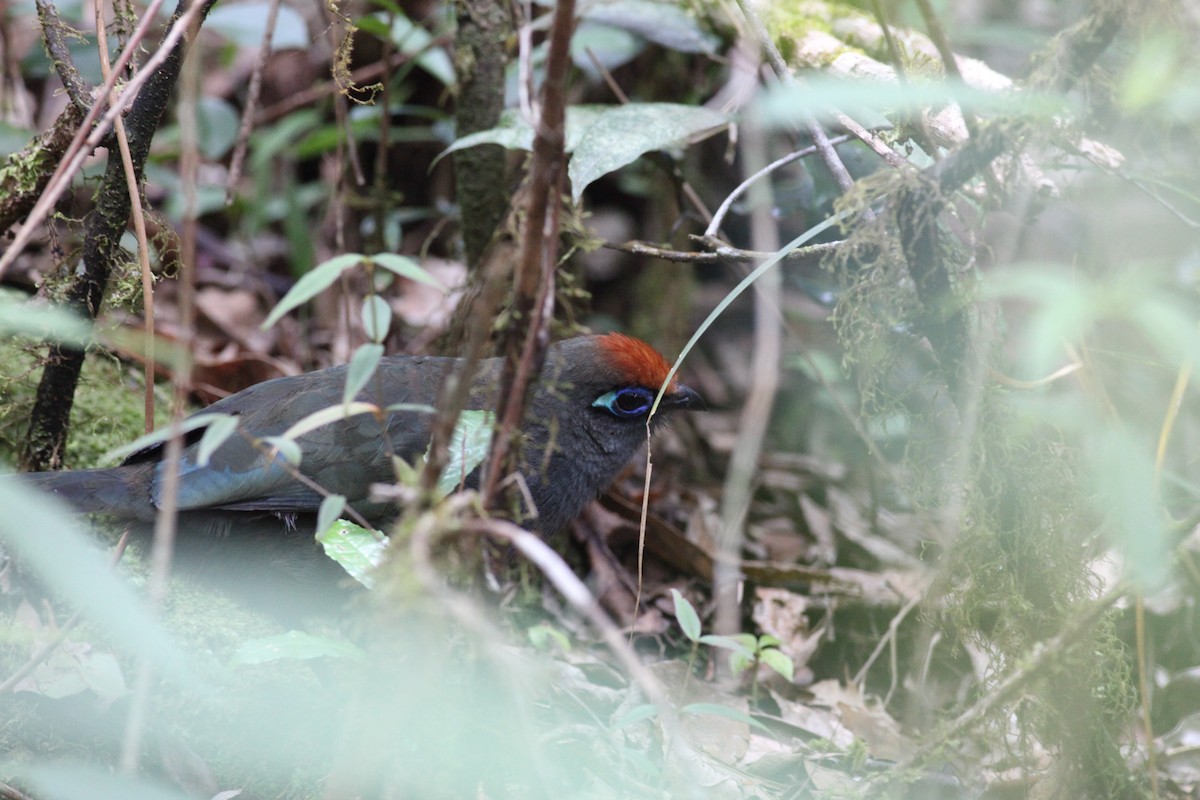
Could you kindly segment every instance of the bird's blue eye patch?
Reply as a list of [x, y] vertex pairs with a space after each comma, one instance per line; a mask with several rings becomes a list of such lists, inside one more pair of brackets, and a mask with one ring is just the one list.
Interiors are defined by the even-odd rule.
[[592, 404], [593, 408], [601, 408], [620, 418], [631, 418], [641, 416], [649, 411], [653, 403], [655, 393], [643, 387], [625, 387], [605, 393], [594, 400]]

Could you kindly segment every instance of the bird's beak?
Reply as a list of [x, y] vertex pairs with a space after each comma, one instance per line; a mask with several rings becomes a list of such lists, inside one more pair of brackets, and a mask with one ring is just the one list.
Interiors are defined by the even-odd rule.
[[707, 410], [707, 405], [701, 396], [693, 390], [682, 384], [677, 384], [676, 390], [664, 396], [660, 405], [664, 409], [684, 409], [702, 411]]

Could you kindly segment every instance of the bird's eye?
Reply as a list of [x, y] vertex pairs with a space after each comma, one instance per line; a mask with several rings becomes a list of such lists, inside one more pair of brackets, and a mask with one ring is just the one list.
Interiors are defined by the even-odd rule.
[[600, 396], [592, 403], [592, 407], [604, 409], [615, 416], [623, 418], [630, 418], [640, 416], [648, 412], [652, 405], [655, 394], [650, 390], [640, 387], [627, 387], [608, 392]]

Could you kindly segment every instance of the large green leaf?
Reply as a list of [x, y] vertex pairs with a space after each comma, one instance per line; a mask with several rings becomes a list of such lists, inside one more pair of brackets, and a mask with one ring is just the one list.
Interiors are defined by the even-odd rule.
[[347, 658], [361, 660], [365, 658], [365, 652], [351, 642], [326, 636], [319, 636], [300, 631], [293, 630], [279, 635], [249, 640], [241, 644], [234, 653], [233, 660], [234, 664], [259, 664], [284, 659], [304, 660], [322, 657]]
[[690, 13], [683, 4], [645, 0], [596, 0], [582, 5], [580, 9], [581, 16], [584, 20], [627, 31], [667, 48], [686, 53], [715, 53], [720, 43], [719, 37], [703, 29], [697, 17]]
[[[228, 5], [222, 4], [207, 15], [204, 26], [206, 31], [214, 31], [244, 47], [255, 48], [261, 46], [270, 4], [266, 2], [251, 2]], [[292, 49], [307, 50], [310, 44], [310, 37], [303, 17], [293, 9], [286, 6], [280, 6], [272, 35], [271, 50]]]
[[694, 139], [707, 137], [724, 128], [731, 121], [727, 115], [702, 107], [665, 103], [633, 103], [625, 105], [610, 107], [582, 132], [569, 163], [568, 172], [572, 187], [572, 199], [578, 202], [584, 190], [591, 182], [632, 162], [647, 152], [682, 147]]
[[[719, 131], [732, 120], [729, 116], [706, 108], [672, 103], [632, 103], [618, 106], [574, 106], [568, 109], [566, 117], [565, 150], [572, 155], [568, 167], [573, 199], [577, 202], [588, 185], [597, 179], [630, 163], [647, 152], [676, 148]], [[519, 114], [510, 110], [503, 115], [497, 127], [458, 139], [439, 156], [482, 144], [498, 144], [509, 149], [532, 149], [533, 129]]]
[[319, 532], [316, 537], [324, 549], [325, 553], [343, 567], [349, 575], [368, 588], [374, 584], [371, 573], [382, 560], [386, 548], [387, 540], [378, 532], [364, 528], [346, 520], [337, 519], [327, 528]]
[[185, 654], [132, 589], [112, 568], [92, 537], [79, 526], [78, 518], [56, 498], [24, 485], [16, 478], [6, 476], [0, 483], [0, 504], [7, 510], [0, 518], [0, 546], [19, 560], [23, 568], [40, 579], [42, 585], [108, 632], [116, 645], [149, 660], [166, 674], [185, 680], [198, 680]]

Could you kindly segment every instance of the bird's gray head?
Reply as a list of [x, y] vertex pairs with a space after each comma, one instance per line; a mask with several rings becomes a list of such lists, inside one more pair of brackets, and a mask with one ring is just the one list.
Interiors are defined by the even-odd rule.
[[[646, 342], [616, 333], [569, 339], [550, 348], [538, 388], [526, 416], [527, 469], [523, 471], [537, 498], [541, 494], [539, 527], [548, 532], [565, 526], [585, 504], [605, 488], [648, 437], [648, 426], [654, 430], [670, 411], [705, 408], [699, 394], [673, 379], [652, 417], [653, 402], [670, 371], [670, 364]], [[551, 493], [541, 487], [554, 487]]]

